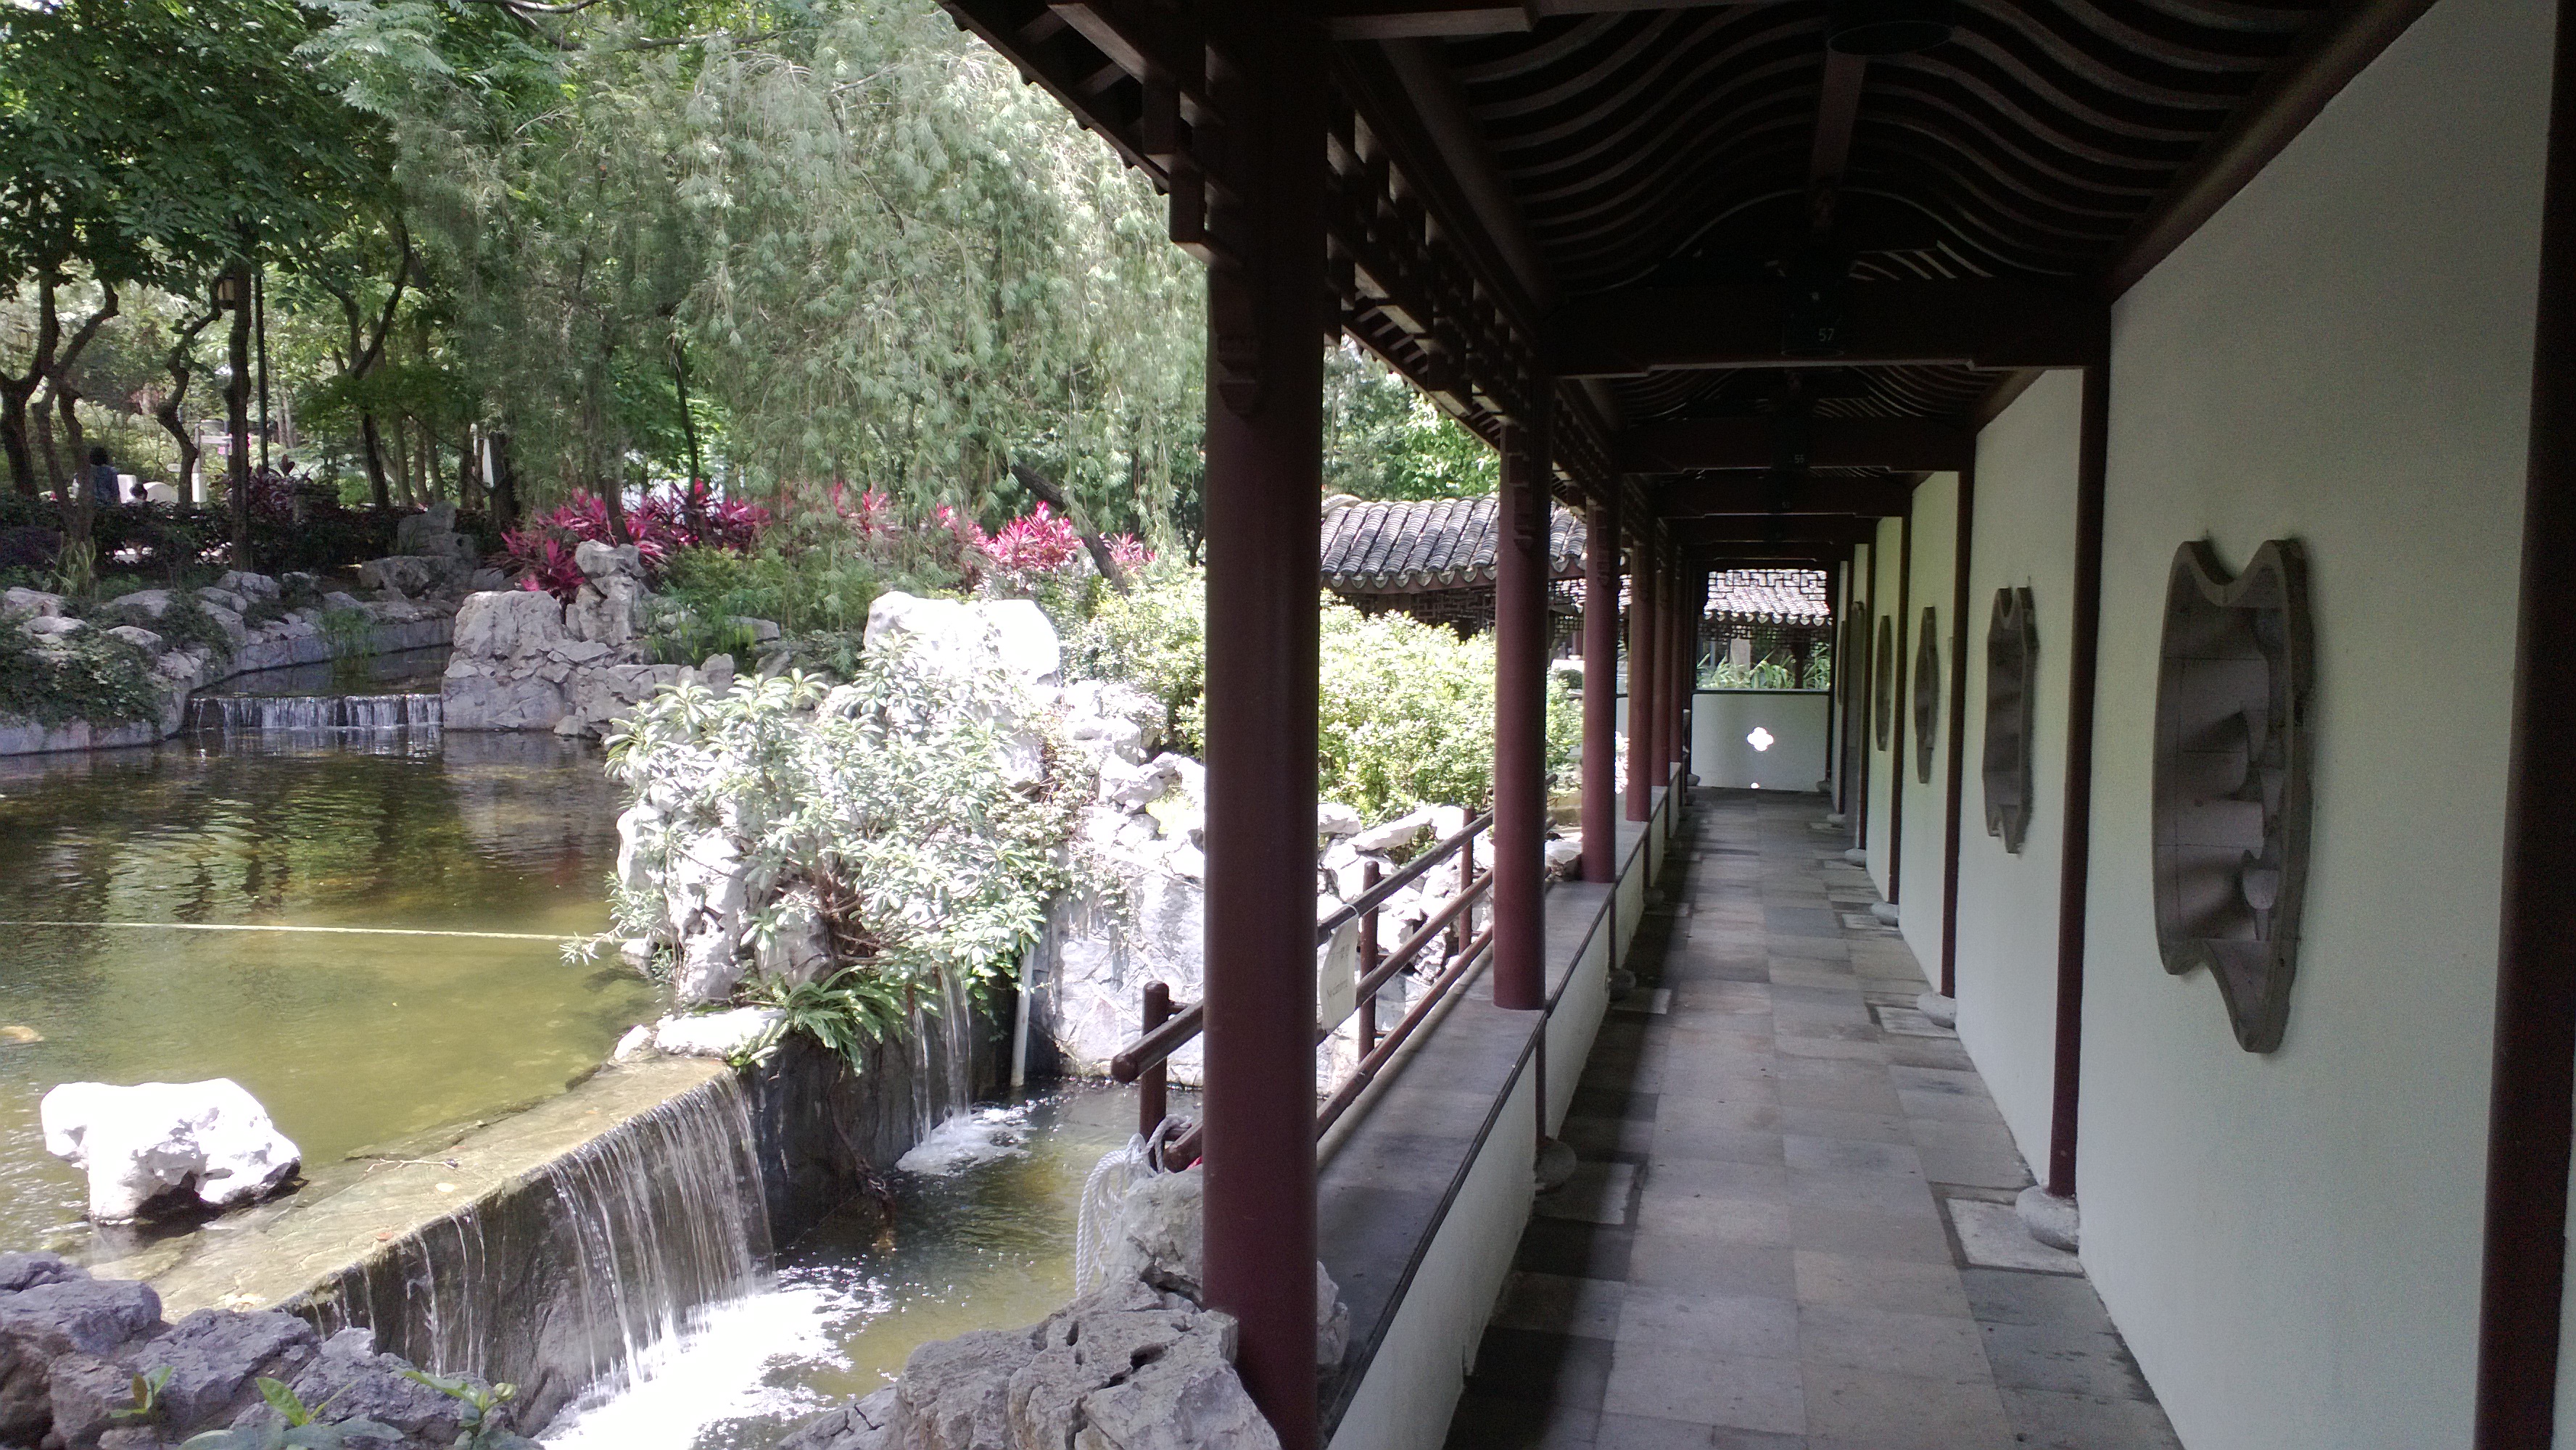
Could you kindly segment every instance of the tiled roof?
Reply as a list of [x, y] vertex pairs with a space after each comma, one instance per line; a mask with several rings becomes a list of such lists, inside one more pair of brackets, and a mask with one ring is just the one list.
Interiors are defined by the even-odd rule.
[[[1387, 502], [1328, 500], [1322, 526], [1323, 583], [1339, 593], [1421, 593], [1458, 588], [1489, 587], [1493, 582], [1497, 502], [1489, 497]], [[1581, 519], [1565, 508], [1552, 509], [1551, 578], [1581, 577], [1586, 537]]]
[[1824, 625], [1831, 620], [1825, 572], [1809, 569], [1738, 569], [1717, 571], [1711, 575], [1708, 616], [1719, 621], [1771, 625]]

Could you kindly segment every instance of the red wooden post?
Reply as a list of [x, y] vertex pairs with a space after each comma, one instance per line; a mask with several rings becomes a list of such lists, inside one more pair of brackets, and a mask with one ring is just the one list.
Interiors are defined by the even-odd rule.
[[[1157, 1063], [1139, 1076], [1138, 1087], [1140, 1135], [1150, 1136], [1168, 1114], [1168, 1065], [1167, 1061]], [[1142, 1032], [1148, 1034], [1168, 1021], [1173, 1013], [1170, 986], [1160, 981], [1147, 983], [1143, 990], [1142, 1013]]]
[[1629, 643], [1627, 673], [1628, 712], [1626, 816], [1632, 822], [1645, 822], [1652, 817], [1652, 788], [1656, 779], [1654, 739], [1656, 656], [1652, 581], [1653, 571], [1651, 542], [1641, 534], [1631, 549], [1628, 574]]
[[1493, 992], [1496, 1005], [1516, 1011], [1544, 1007], [1543, 892], [1546, 807], [1544, 690], [1547, 642], [1546, 589], [1550, 519], [1548, 439], [1543, 416], [1505, 430], [1496, 549], [1496, 634], [1493, 862]]
[[1583, 639], [1582, 836], [1584, 880], [1607, 884], [1615, 879], [1617, 803], [1614, 798], [1617, 699], [1619, 567], [1619, 498], [1616, 486], [1606, 488], [1588, 509]]
[[1238, 1370], [1286, 1450], [1315, 1450], [1318, 1435], [1314, 1354], [1316, 1229], [1313, 1065], [1316, 987], [1314, 898], [1317, 719], [1321, 344], [1327, 326], [1324, 221], [1327, 106], [1323, 30], [1310, 4], [1204, 9], [1239, 66], [1210, 76], [1225, 130], [1223, 187], [1211, 186], [1210, 230], [1228, 249], [1210, 268], [1205, 508], [1207, 571], [1207, 792], [1204, 1205], [1207, 1302], [1240, 1323]]

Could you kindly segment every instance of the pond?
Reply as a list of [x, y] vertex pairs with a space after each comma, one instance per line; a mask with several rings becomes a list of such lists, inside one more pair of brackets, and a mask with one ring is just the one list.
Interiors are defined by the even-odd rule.
[[554, 1093], [605, 1056], [625, 1027], [656, 1012], [656, 989], [615, 963], [565, 964], [558, 940], [604, 929], [617, 806], [596, 748], [548, 737], [430, 731], [344, 732], [341, 737], [183, 737], [153, 749], [0, 762], [0, 1026], [25, 1029], [0, 1042], [0, 1250], [42, 1246], [112, 1257], [123, 1240], [92, 1243], [81, 1175], [43, 1152], [37, 1102], [59, 1082], [235, 1079], [261, 1100], [314, 1169], [445, 1126]]
[[[1133, 1091], [1088, 1085], [955, 1118], [886, 1176], [894, 1199], [889, 1223], [866, 1211], [835, 1216], [782, 1252], [774, 1279], [763, 1291], [700, 1313], [690, 1333], [652, 1353], [624, 1386], [603, 1386], [560, 1416], [545, 1440], [546, 1450], [767, 1450], [816, 1414], [890, 1383], [917, 1345], [975, 1330], [1033, 1325], [1073, 1296], [1073, 1243], [1084, 1182], [1102, 1155], [1126, 1144], [1135, 1130]], [[1174, 1093], [1174, 1111], [1194, 1112], [1193, 1094]]]

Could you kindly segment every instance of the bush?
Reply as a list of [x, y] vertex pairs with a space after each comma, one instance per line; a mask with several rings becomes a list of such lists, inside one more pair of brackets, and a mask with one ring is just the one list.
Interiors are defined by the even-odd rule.
[[[1427, 804], [1490, 805], [1492, 794], [1494, 650], [1490, 632], [1463, 639], [1450, 629], [1395, 614], [1368, 616], [1327, 597], [1322, 616], [1319, 681], [1320, 795], [1352, 806], [1374, 821]], [[1580, 739], [1580, 702], [1552, 679], [1548, 691], [1547, 764], [1552, 781], [1570, 780], [1576, 768]]]
[[1165, 737], [1188, 754], [1199, 755], [1197, 704], [1205, 686], [1204, 581], [1203, 572], [1183, 565], [1155, 563], [1139, 572], [1129, 595], [1103, 594], [1090, 617], [1070, 632], [1066, 653], [1066, 678], [1113, 680], [1129, 683], [1160, 700], [1166, 708]]
[[902, 651], [869, 656], [850, 683], [836, 688], [803, 672], [740, 682], [725, 696], [688, 685], [639, 706], [628, 729], [609, 741], [610, 771], [661, 818], [640, 835], [639, 864], [651, 884], [641, 894], [619, 893], [618, 929], [628, 937], [668, 935], [664, 891], [675, 846], [720, 831], [739, 843], [753, 880], [774, 883], [779, 892], [750, 919], [751, 937], [766, 940], [818, 902], [837, 969], [859, 969], [866, 981], [826, 980], [855, 1001], [883, 1003], [891, 991], [931, 1005], [999, 979], [1039, 930], [1049, 899], [1070, 877], [1059, 858], [1076, 808], [1070, 790], [1017, 788], [1004, 770], [993, 723], [1018, 708], [1017, 684], [996, 671], [965, 678], [929, 668]]
[[80, 718], [99, 726], [156, 719], [162, 700], [161, 682], [146, 651], [96, 628], [54, 638], [50, 645], [40, 645], [12, 623], [0, 625], [0, 715], [32, 719], [49, 726]]

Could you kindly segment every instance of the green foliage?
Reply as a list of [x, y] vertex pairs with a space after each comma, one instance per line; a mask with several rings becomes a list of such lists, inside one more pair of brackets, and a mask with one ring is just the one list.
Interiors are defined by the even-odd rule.
[[1116, 680], [1135, 686], [1163, 702], [1166, 712], [1164, 737], [1187, 754], [1200, 754], [1195, 707], [1205, 687], [1204, 572], [1187, 566], [1159, 561], [1139, 573], [1128, 595], [1103, 594], [1089, 618], [1072, 631], [1067, 639], [1066, 672], [1069, 679]]
[[49, 726], [80, 718], [98, 727], [157, 718], [164, 695], [151, 656], [137, 646], [95, 628], [53, 637], [42, 645], [31, 639], [12, 623], [0, 625], [0, 715], [30, 719]]
[[[834, 960], [909, 1003], [978, 990], [1003, 974], [1038, 930], [1049, 898], [1068, 877], [1059, 850], [1069, 835], [1074, 804], [1051, 780], [1023, 790], [1006, 769], [996, 725], [1024, 709], [1017, 684], [997, 671], [958, 674], [934, 669], [905, 650], [879, 650], [862, 661], [849, 684], [836, 687], [803, 672], [738, 682], [728, 695], [684, 685], [638, 707], [628, 729], [609, 741], [609, 769], [660, 817], [639, 833], [639, 862], [650, 881], [668, 879], [676, 847], [712, 832], [737, 841], [755, 879], [806, 883], [821, 906]], [[664, 929], [658, 891], [616, 903], [619, 933], [650, 938]], [[755, 914], [749, 929], [754, 939], [774, 939], [789, 914], [814, 910], [789, 891]]]
[[516, 1386], [507, 1382], [494, 1383], [487, 1388], [467, 1378], [439, 1376], [414, 1369], [403, 1369], [403, 1376], [464, 1404], [463, 1429], [454, 1444], [454, 1450], [539, 1450], [536, 1442], [515, 1434], [496, 1422], [494, 1412], [516, 1396]]
[[1498, 485], [1499, 465], [1495, 450], [1433, 404], [1411, 384], [1347, 342], [1325, 353], [1324, 477], [1326, 490], [1367, 499], [1422, 499], [1490, 495]]
[[[1490, 803], [1492, 788], [1494, 653], [1491, 633], [1461, 639], [1454, 631], [1397, 614], [1366, 616], [1327, 597], [1322, 613], [1319, 691], [1320, 795], [1356, 807], [1366, 819], [1381, 819], [1427, 804], [1457, 804], [1479, 809]], [[1552, 780], [1570, 780], [1579, 750], [1580, 703], [1552, 678], [1548, 690], [1548, 768]]]
[[[755, 978], [744, 994], [748, 1003], [780, 1009], [785, 1015], [762, 1034], [746, 1056], [746, 1061], [766, 1060], [786, 1037], [799, 1034], [844, 1057], [855, 1071], [865, 1072], [867, 1048], [902, 1030], [909, 1018], [907, 994], [862, 966], [844, 967], [819, 980], [792, 982], [774, 975]], [[919, 1000], [924, 1009], [938, 1010], [937, 999]]]
[[233, 647], [230, 637], [201, 601], [185, 593], [174, 593], [169, 607], [157, 618], [144, 626], [161, 636], [167, 649], [203, 650], [210, 660], [220, 665], [231, 661]]
[[132, 1405], [109, 1411], [111, 1420], [126, 1423], [147, 1423], [159, 1418], [162, 1412], [160, 1396], [175, 1372], [171, 1366], [159, 1366], [147, 1372], [137, 1372], [131, 1378]]
[[1756, 661], [1749, 666], [1738, 666], [1723, 658], [1699, 671], [1698, 686], [1704, 689], [1793, 690], [1831, 688], [1831, 666], [1830, 650], [1820, 648], [1812, 653], [1803, 678], [1799, 678], [1793, 662], [1771, 657]]
[[343, 1450], [355, 1441], [389, 1442], [402, 1439], [401, 1431], [364, 1417], [326, 1423], [319, 1418], [329, 1405], [308, 1408], [289, 1385], [264, 1375], [256, 1381], [262, 1397], [279, 1418], [264, 1425], [204, 1432], [183, 1442], [180, 1450]]

